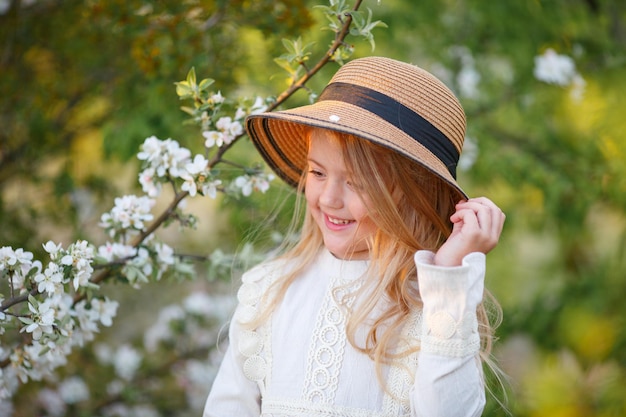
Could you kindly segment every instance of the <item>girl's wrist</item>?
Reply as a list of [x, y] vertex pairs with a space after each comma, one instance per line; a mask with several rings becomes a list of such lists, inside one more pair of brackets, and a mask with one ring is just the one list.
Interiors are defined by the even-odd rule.
[[461, 266], [462, 264], [462, 257], [457, 259], [456, 257], [443, 256], [436, 253], [433, 259], [433, 265], [435, 266], [448, 267], [452, 267]]

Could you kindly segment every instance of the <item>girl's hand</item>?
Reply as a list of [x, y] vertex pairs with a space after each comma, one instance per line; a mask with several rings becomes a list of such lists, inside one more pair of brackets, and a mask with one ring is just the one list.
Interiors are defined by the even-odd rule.
[[458, 202], [456, 206], [456, 212], [449, 218], [453, 224], [452, 234], [436, 253], [434, 260], [434, 265], [447, 266], [459, 266], [466, 255], [473, 252], [488, 253], [497, 245], [505, 219], [504, 213], [490, 200], [484, 197], [480, 197]]

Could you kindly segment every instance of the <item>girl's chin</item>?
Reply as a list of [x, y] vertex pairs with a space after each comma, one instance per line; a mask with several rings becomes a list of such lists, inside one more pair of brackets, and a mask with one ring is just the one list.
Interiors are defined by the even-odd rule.
[[351, 248], [347, 249], [343, 248], [333, 248], [332, 245], [326, 245], [327, 250], [335, 257], [339, 259], [346, 260], [365, 260], [369, 259], [369, 251], [366, 249], [360, 250]]

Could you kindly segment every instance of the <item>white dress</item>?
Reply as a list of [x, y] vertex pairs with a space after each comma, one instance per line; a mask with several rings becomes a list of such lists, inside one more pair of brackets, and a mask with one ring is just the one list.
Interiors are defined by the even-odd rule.
[[380, 386], [373, 361], [366, 355], [354, 349], [347, 340], [345, 332], [346, 317], [336, 300], [341, 298], [341, 292], [350, 291], [350, 284], [358, 285], [358, 279], [367, 267], [367, 261], [342, 261], [323, 249], [317, 261], [290, 286], [283, 300], [266, 324], [252, 331], [243, 329], [240, 325], [255, 315], [263, 293], [288, 265], [272, 262], [260, 265], [245, 273], [238, 294], [239, 304], [230, 327], [230, 344], [206, 403], [203, 417], [314, 417], [479, 416], [484, 408], [485, 396], [481, 366], [477, 355], [480, 343], [477, 328], [476, 307], [482, 298], [485, 266], [485, 255], [475, 252], [465, 257], [462, 267], [432, 267], [433, 253], [425, 251], [417, 252], [415, 256], [419, 279], [420, 292], [424, 305], [423, 311], [414, 311], [411, 319], [404, 329], [404, 335], [421, 344], [420, 351], [382, 369], [388, 390]]

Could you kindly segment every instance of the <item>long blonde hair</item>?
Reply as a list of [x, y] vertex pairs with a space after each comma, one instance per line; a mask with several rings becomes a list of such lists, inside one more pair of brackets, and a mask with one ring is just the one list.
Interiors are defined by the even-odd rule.
[[[334, 136], [342, 148], [344, 161], [364, 201], [373, 203], [367, 209], [378, 230], [368, 243], [370, 248], [369, 266], [357, 295], [359, 302], [349, 308], [344, 304], [349, 313], [346, 327], [347, 337], [353, 347], [369, 356], [376, 364], [379, 380], [383, 386], [381, 366], [420, 350], [416, 341], [403, 341], [404, 350], [398, 351], [402, 328], [406, 325], [411, 312], [422, 307], [417, 281], [418, 280], [414, 257], [415, 252], [423, 249], [435, 251], [445, 242], [451, 231], [450, 217], [459, 198], [446, 183], [415, 162], [392, 150], [351, 135], [336, 132]], [[265, 321], [284, 296], [288, 288], [301, 272], [312, 264], [323, 245], [322, 234], [303, 202], [303, 192], [306, 176], [306, 169], [298, 188], [298, 199], [290, 232], [300, 234], [295, 243], [285, 247], [279, 258], [287, 260], [299, 259], [297, 267], [274, 283], [274, 291], [268, 291], [272, 298], [264, 303], [265, 309], [248, 326], [252, 328], [257, 327]], [[481, 357], [487, 361], [491, 351], [495, 327], [500, 323], [501, 309], [494, 299], [494, 319], [491, 323], [483, 302], [477, 310], [481, 340]], [[356, 335], [364, 323], [368, 323], [365, 340], [358, 341]], [[387, 300], [387, 310], [379, 312], [380, 300]], [[484, 299], [492, 301], [491, 295], [487, 292]], [[368, 326], [373, 316], [375, 321]]]

